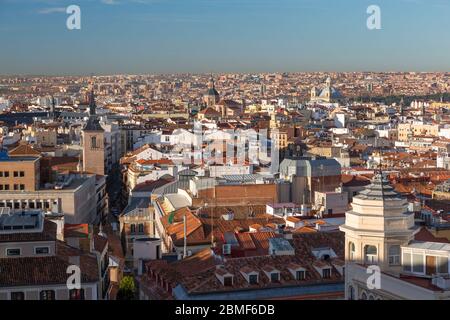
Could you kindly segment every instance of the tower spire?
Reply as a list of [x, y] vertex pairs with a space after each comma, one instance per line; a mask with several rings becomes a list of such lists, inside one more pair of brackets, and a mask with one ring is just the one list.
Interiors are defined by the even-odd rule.
[[55, 118], [55, 106], [56, 104], [54, 96], [52, 94], [51, 98], [52, 96], [52, 102], [50, 110], [50, 115], [49, 115], [52, 120], [56, 119]]
[[89, 97], [89, 113], [90, 115], [94, 115], [96, 114], [96, 110], [95, 97], [93, 88], [91, 88], [91, 91]]

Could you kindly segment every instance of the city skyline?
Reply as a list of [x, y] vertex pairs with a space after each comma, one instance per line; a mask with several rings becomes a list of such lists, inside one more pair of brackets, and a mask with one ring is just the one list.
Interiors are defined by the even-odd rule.
[[[60, 0], [13, 1], [1, 0], [0, 25], [4, 48], [0, 54], [1, 63], [0, 74], [79, 75], [175, 73], [242, 73], [277, 72], [408, 71], [429, 72], [450, 70], [450, 61], [446, 58], [450, 52], [450, 45], [443, 40], [448, 38], [450, 22], [446, 18], [450, 12], [450, 2], [445, 0], [348, 1], [341, 3], [325, 0], [277, 1], [225, 1], [103, 0], [71, 2]], [[65, 8], [73, 3], [81, 7], [81, 30], [67, 30]], [[381, 30], [369, 30], [366, 25], [368, 5], [377, 4], [381, 10]]]

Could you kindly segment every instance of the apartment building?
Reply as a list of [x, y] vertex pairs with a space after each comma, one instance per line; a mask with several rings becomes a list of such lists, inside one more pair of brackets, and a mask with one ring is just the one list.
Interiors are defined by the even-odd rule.
[[[8, 208], [0, 208], [0, 300], [96, 300], [101, 298], [99, 291], [99, 267], [95, 256], [78, 248], [72, 247], [62, 241], [58, 240], [58, 229], [57, 224], [44, 218], [43, 212], [39, 210], [27, 211], [20, 210], [15, 212]], [[74, 268], [80, 271], [81, 287], [77, 289], [69, 289], [66, 281]]]

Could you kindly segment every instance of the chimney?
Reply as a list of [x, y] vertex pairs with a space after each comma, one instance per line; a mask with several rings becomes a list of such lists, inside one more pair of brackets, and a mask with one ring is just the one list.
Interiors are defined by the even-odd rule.
[[69, 264], [73, 265], [80, 266], [80, 256], [70, 256], [69, 259]]

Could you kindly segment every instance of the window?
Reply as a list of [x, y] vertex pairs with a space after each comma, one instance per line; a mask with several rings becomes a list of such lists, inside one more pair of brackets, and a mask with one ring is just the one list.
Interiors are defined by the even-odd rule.
[[35, 247], [35, 254], [38, 255], [45, 254], [49, 254], [49, 247]]
[[25, 190], [25, 185], [24, 184], [20, 184], [19, 186], [19, 190]]
[[393, 266], [394, 265], [400, 265], [400, 246], [398, 245], [393, 245], [389, 247], [389, 265]]
[[249, 275], [249, 283], [252, 284], [257, 284], [258, 282], [258, 276], [253, 274], [251, 275]]
[[438, 256], [437, 259], [437, 267], [438, 273], [449, 273], [448, 266], [448, 258], [446, 257], [442, 257]]
[[9, 256], [20, 256], [21, 254], [21, 249], [19, 248], [10, 248], [6, 249], [6, 255]]
[[19, 171], [19, 177], [24, 177], [25, 175], [24, 171]]
[[364, 248], [365, 259], [365, 263], [370, 264], [376, 264], [377, 262], [377, 249], [375, 246], [371, 245], [366, 245]]
[[9, 177], [9, 171], [5, 171], [4, 173], [4, 177]]
[[224, 278], [224, 286], [232, 286], [233, 282], [233, 278], [231, 276], [227, 276], [225, 277]]
[[4, 175], [3, 171], [0, 171], [0, 177], [3, 177]]
[[4, 190], [10, 190], [10, 186], [11, 185], [8, 184], [4, 185]]
[[19, 185], [18, 184], [14, 184], [14, 190], [19, 190]]
[[25, 300], [25, 297], [24, 292], [11, 292], [10, 298], [12, 299], [10, 300]]
[[139, 225], [138, 223], [138, 232], [140, 233], [144, 233], [144, 224], [140, 223]]
[[97, 143], [95, 135], [94, 137], [91, 137], [91, 148], [97, 148]]
[[361, 295], [361, 300], [367, 300], [367, 295], [364, 291]]
[[84, 293], [84, 289], [73, 289], [69, 290], [69, 299], [72, 300], [84, 300], [85, 298]]
[[354, 292], [354, 288], [351, 286], [349, 286], [348, 291], [348, 296], [349, 300], [354, 300], [355, 298]]
[[18, 171], [14, 171], [13, 173], [13, 177], [18, 177], [19, 176], [19, 172]]
[[305, 271], [301, 270], [297, 271], [296, 272], [296, 280], [305, 280]]
[[424, 268], [423, 255], [419, 254], [413, 254], [412, 259], [413, 269], [412, 271], [416, 273], [422, 273], [424, 272]]
[[271, 275], [271, 282], [278, 282], [279, 280], [279, 273], [277, 272], [272, 272]]
[[350, 242], [349, 245], [349, 257], [350, 261], [354, 261], [356, 257], [356, 248], [354, 243], [352, 242]]
[[327, 269], [322, 269], [322, 275], [324, 279], [327, 279], [331, 277], [331, 269], [329, 268], [325, 268]]
[[407, 272], [411, 272], [411, 254], [407, 252], [404, 252], [403, 255], [402, 262], [403, 266], [403, 270]]
[[130, 227], [130, 231], [131, 233], [135, 233], [136, 231], [136, 225], [135, 224], [131, 224]]
[[4, 190], [4, 185], [0, 184], [0, 190]]
[[44, 290], [40, 292], [40, 300], [55, 300], [55, 291], [53, 290]]

